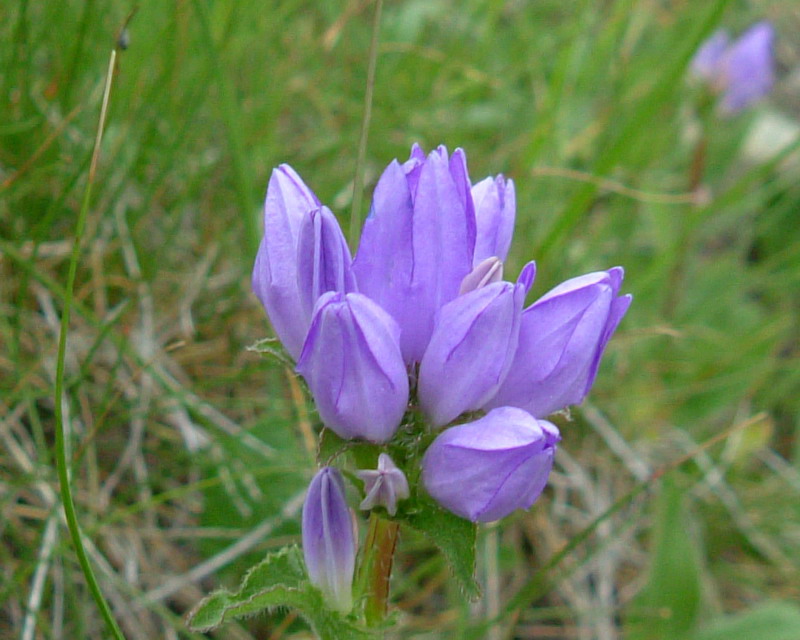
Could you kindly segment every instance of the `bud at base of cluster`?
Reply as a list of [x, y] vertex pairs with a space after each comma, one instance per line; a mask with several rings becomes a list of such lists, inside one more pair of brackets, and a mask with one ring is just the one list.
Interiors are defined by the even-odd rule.
[[302, 530], [303, 550], [310, 581], [320, 588], [329, 606], [346, 614], [352, 609], [352, 584], [355, 564], [356, 540], [353, 521], [346, 501], [344, 483], [340, 472], [332, 467], [325, 467], [317, 473], [310, 484], [302, 514]]

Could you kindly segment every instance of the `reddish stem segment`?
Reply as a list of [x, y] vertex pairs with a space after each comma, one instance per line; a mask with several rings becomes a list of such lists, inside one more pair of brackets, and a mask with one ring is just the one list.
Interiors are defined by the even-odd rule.
[[365, 612], [367, 623], [372, 626], [380, 624], [385, 618], [387, 613], [392, 565], [397, 541], [399, 525], [395, 523], [372, 514], [370, 518], [369, 528], [365, 545], [367, 556], [365, 569], [368, 573], [366, 577], [367, 593]]

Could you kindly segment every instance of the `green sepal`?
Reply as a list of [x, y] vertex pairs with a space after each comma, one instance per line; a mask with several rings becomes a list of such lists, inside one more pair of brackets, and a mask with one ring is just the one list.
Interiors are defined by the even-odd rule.
[[338, 612], [328, 609], [320, 591], [309, 582], [305, 568], [302, 553], [296, 545], [269, 555], [247, 573], [238, 592], [234, 593], [224, 590], [216, 591], [199, 603], [189, 616], [189, 626], [196, 631], [209, 631], [230, 620], [247, 617], [279, 607], [290, 607], [296, 609], [311, 627], [321, 640], [373, 640], [377, 637], [375, 633], [355, 623]]

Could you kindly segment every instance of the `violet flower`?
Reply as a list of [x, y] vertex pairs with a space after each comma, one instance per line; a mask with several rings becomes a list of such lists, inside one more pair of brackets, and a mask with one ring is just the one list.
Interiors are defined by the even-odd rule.
[[394, 160], [386, 169], [376, 185], [370, 214], [364, 224], [359, 246], [353, 265], [360, 291], [382, 306], [397, 322], [401, 330], [401, 347], [405, 363], [420, 362], [433, 330], [435, 314], [445, 304], [457, 297], [462, 280], [472, 271], [476, 232], [475, 214], [464, 152], [458, 148], [451, 156], [443, 145], [426, 156], [416, 144], [407, 163], [401, 164]]
[[509, 370], [517, 348], [521, 314], [525, 296], [533, 281], [535, 268], [532, 262], [523, 271], [516, 286], [506, 282], [495, 282], [466, 293], [447, 304], [439, 312], [433, 334], [419, 368], [418, 393], [421, 407], [433, 426], [440, 426], [448, 423], [465, 411], [479, 409], [495, 395]]
[[390, 439], [400, 424], [407, 406], [409, 393], [408, 376], [400, 353], [399, 329], [395, 321], [371, 299], [357, 293], [326, 292], [317, 301], [307, 338], [297, 365], [297, 371], [306, 379], [323, 423], [345, 439], [362, 438], [375, 442], [384, 442]]
[[595, 378], [603, 350], [628, 308], [632, 299], [630, 295], [618, 296], [623, 277], [623, 268], [617, 267], [608, 271], [592, 273], [566, 281], [546, 294], [523, 312], [517, 350], [509, 372], [497, 393], [486, 405], [490, 408], [508, 405], [522, 408], [537, 417], [544, 417], [571, 404], [579, 404], [589, 391]]
[[263, 305], [277, 335], [288, 352], [295, 360], [299, 357], [310, 323], [312, 309], [317, 297], [328, 290], [349, 292], [355, 290], [355, 280], [350, 270], [351, 256], [338, 224], [329, 210], [321, 206], [316, 197], [292, 168], [287, 165], [282, 165], [273, 171], [268, 187], [264, 210], [264, 234], [256, 258], [252, 276], [253, 289]]
[[364, 482], [365, 497], [358, 507], [363, 510], [369, 510], [379, 505], [385, 507], [388, 513], [393, 517], [396, 513], [398, 500], [406, 499], [410, 496], [409, 486], [405, 475], [402, 470], [397, 467], [389, 455], [385, 453], [380, 453], [376, 470], [360, 470], [356, 472], [357, 477]]
[[302, 514], [302, 536], [304, 557], [311, 582], [319, 587], [329, 605], [336, 610], [346, 613], [352, 609], [352, 587], [356, 550], [356, 537], [353, 521], [346, 501], [344, 484], [340, 472], [332, 467], [325, 467], [316, 474], [309, 487]]
[[510, 407], [496, 408], [480, 420], [447, 429], [436, 438], [425, 453], [422, 463], [422, 480], [430, 495], [446, 509], [473, 522], [490, 522], [503, 518], [517, 509], [528, 509], [544, 490], [552, 465], [557, 443], [560, 439], [558, 429], [549, 422], [537, 420], [521, 409]]
[[698, 78], [706, 82], [713, 91], [722, 94], [720, 105], [723, 112], [731, 114], [741, 111], [769, 93], [774, 83], [774, 57], [773, 46], [775, 35], [774, 29], [769, 22], [763, 21], [753, 25], [736, 40], [732, 42], [727, 32], [719, 31], [713, 35], [701, 46], [691, 63], [691, 72]]

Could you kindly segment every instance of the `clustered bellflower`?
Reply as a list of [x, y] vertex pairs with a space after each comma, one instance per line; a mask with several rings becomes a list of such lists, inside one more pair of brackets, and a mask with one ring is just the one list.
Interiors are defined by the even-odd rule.
[[775, 35], [774, 29], [769, 22], [763, 21], [751, 26], [734, 41], [726, 30], [718, 31], [702, 44], [693, 58], [690, 68], [692, 75], [706, 83], [713, 92], [721, 94], [720, 105], [723, 113], [733, 114], [745, 109], [769, 93], [774, 83], [774, 54], [773, 47]]
[[[253, 271], [253, 286], [279, 337], [307, 383], [323, 424], [344, 439], [362, 439], [379, 445], [391, 441], [409, 411], [419, 411], [435, 437], [421, 460], [421, 484], [442, 507], [473, 522], [490, 522], [531, 506], [545, 487], [560, 436], [546, 416], [584, 400], [592, 385], [605, 347], [631, 302], [631, 295], [620, 295], [624, 271], [618, 267], [577, 277], [562, 283], [528, 306], [524, 303], [536, 275], [535, 263], [525, 265], [515, 282], [504, 280], [504, 262], [511, 244], [516, 208], [515, 183], [500, 175], [472, 184], [462, 149], [450, 154], [443, 145], [426, 154], [415, 144], [407, 161], [390, 163], [378, 180], [354, 259], [335, 218], [290, 166], [276, 168], [269, 183], [264, 211], [264, 234]], [[311, 579], [337, 609], [348, 609], [354, 545], [341, 474], [328, 466], [313, 479], [303, 513], [304, 549]], [[364, 483], [361, 509], [384, 508], [393, 517], [399, 503], [417, 491], [387, 453], [380, 453], [377, 469], [355, 472]]]

